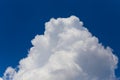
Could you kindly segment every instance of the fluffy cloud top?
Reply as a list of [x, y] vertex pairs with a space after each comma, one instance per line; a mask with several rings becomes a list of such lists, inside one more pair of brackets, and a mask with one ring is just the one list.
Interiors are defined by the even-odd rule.
[[84, 27], [82, 22], [77, 17], [73, 16], [72, 16], [68, 18], [60, 18], [56, 19], [52, 18], [50, 21], [45, 23], [45, 31], [43, 35], [37, 35], [32, 41], [33, 47], [31, 48], [27, 57], [19, 61], [19, 68], [18, 70], [12, 69], [14, 68], [9, 67], [4, 74], [3, 78], [0, 78], [0, 80], [116, 80], [115, 71], [116, 66], [118, 62], [118, 61], [117, 57], [113, 54], [111, 49], [109, 47], [105, 48], [102, 44], [99, 43], [98, 39], [94, 36]]

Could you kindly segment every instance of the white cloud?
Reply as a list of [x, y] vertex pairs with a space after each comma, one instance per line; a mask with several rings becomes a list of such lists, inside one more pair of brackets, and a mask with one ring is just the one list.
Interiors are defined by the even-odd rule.
[[8, 67], [4, 74], [3, 80], [13, 80], [13, 77], [16, 73], [15, 69], [11, 68], [13, 67]]
[[1, 77], [0, 80], [3, 80]]
[[[118, 61], [117, 57], [114, 55], [109, 47], [105, 48], [104, 47], [103, 45], [99, 43], [98, 39], [94, 36], [84, 27], [82, 22], [77, 17], [73, 16], [72, 16], [68, 18], [60, 18], [56, 19], [52, 18], [49, 22], [45, 23], [45, 30], [44, 35], [37, 35], [32, 41], [33, 47], [31, 48], [27, 57], [21, 60], [20, 61], [19, 70], [17, 71], [16, 72], [14, 68], [9, 67], [4, 74], [3, 80], [5, 80], [6, 74], [9, 74], [10, 79], [8, 80], [116, 80], [115, 71]], [[0, 80], [2, 80], [1, 77]]]

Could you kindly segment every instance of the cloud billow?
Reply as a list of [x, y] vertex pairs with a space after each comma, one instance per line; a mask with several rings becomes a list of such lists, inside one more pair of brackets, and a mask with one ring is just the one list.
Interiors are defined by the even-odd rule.
[[116, 80], [115, 72], [116, 66], [117, 68], [118, 59], [112, 52], [112, 50], [108, 47], [105, 48], [102, 44], [100, 44], [98, 39], [89, 32], [88, 29], [83, 26], [83, 22], [82, 22], [75, 16], [70, 16], [72, 17], [64, 18], [59, 18], [55, 19], [53, 18], [48, 22], [45, 23], [45, 31], [43, 35], [36, 35], [34, 39], [31, 41], [33, 46], [30, 50], [28, 56], [25, 58], [20, 60], [19, 64], [19, 68], [17, 71], [11, 67], [8, 67], [8, 68], [4, 74], [3, 78], [0, 78], [0, 80]]

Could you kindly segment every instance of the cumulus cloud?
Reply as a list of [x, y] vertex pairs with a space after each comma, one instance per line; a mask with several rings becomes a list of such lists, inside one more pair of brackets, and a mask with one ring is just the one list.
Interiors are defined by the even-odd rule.
[[3, 80], [1, 77], [0, 80]]
[[13, 76], [15, 75], [16, 71], [16, 70], [11, 67], [8, 67], [4, 74], [3, 80], [13, 80]]
[[83, 22], [80, 21], [79, 18], [75, 17], [76, 16], [72, 16], [68, 18], [60, 18], [56, 19], [52, 18], [50, 21], [45, 23], [45, 31], [43, 35], [38, 35], [31, 41], [33, 46], [30, 50], [28, 56], [25, 58], [20, 60], [19, 64], [19, 68], [18, 70], [12, 69], [14, 68], [9, 67], [4, 74], [3, 79], [1, 77], [0, 80], [116, 80], [115, 72], [116, 66], [117, 68], [118, 59], [112, 52], [112, 50], [108, 47], [105, 48], [100, 42], [99, 44], [99, 40], [88, 31], [88, 29], [83, 26]]

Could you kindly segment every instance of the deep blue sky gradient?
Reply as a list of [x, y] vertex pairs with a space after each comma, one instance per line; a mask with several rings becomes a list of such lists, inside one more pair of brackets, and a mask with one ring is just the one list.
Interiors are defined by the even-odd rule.
[[[58, 0], [9, 0], [0, 0], [0, 75], [1, 77], [5, 69], [9, 66], [15, 67], [20, 63], [18, 63], [21, 58], [26, 57], [29, 49], [32, 45], [31, 46], [31, 41], [37, 33], [38, 34], [43, 34], [44, 30], [44, 23], [54, 16], [54, 18], [61, 17], [68, 17], [72, 15], [75, 15], [81, 19], [84, 23], [85, 27], [87, 27], [91, 33], [99, 38], [100, 42], [102, 42], [102, 44], [106, 46], [110, 46], [113, 50], [113, 51], [120, 59], [120, 0]], [[116, 71], [117, 78], [118, 77], [120, 77], [120, 62]]]

